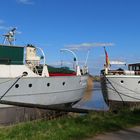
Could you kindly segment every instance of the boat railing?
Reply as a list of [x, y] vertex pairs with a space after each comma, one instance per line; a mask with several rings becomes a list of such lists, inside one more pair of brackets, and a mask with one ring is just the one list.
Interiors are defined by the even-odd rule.
[[124, 71], [114, 70], [109, 70], [108, 73], [110, 75], [124, 75]]
[[135, 75], [140, 75], [140, 71], [135, 71]]
[[108, 75], [140, 75], [140, 71], [136, 71], [122, 70], [109, 70], [108, 73]]

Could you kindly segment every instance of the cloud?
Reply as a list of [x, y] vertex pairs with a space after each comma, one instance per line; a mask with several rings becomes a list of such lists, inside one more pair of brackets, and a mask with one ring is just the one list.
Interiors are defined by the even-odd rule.
[[0, 19], [0, 24], [3, 24], [4, 22], [5, 21]]
[[0, 30], [8, 30], [9, 28], [3, 25], [0, 25]]
[[86, 49], [90, 49], [96, 47], [101, 47], [108, 46], [106, 47], [110, 46], [114, 46], [114, 43], [80, 43], [82, 44], [77, 44], [65, 45], [65, 47], [70, 49], [73, 50]]
[[4, 25], [5, 21], [1, 19], [0, 20], [0, 30], [9, 30], [7, 29], [9, 28]]
[[20, 3], [26, 5], [33, 5], [35, 3], [31, 0], [16, 0]]

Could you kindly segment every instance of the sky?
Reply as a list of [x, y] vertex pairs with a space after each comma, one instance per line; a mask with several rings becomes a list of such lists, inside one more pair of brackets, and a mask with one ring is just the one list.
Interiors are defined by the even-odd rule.
[[[16, 44], [22, 46], [26, 46], [26, 44], [32, 44], [43, 49], [45, 53], [46, 57], [46, 64], [57, 65], [61, 62], [72, 66], [73, 58], [72, 54], [66, 52], [60, 53], [60, 49], [67, 48], [71, 46], [75, 47], [79, 46], [80, 50], [75, 51], [80, 65], [84, 64], [88, 50], [90, 52], [87, 64], [89, 68], [89, 72], [94, 75], [99, 74], [105, 62], [105, 56], [103, 47], [106, 43], [106, 49], [108, 53], [110, 60], [115, 60], [124, 61], [127, 63], [134, 63], [140, 61], [139, 53], [140, 53], [140, 0], [0, 0], [0, 36], [2, 35], [8, 31], [13, 27], [17, 27]], [[0, 40], [2, 44], [3, 38], [1, 36]]]

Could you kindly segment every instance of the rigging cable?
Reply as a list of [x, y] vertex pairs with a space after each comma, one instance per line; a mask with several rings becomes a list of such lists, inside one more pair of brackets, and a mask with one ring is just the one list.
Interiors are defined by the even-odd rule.
[[[115, 82], [110, 80], [108, 78], [105, 77], [111, 86], [112, 86], [112, 88], [109, 87], [106, 87], [117, 92], [120, 98], [120, 97], [124, 105], [124, 101], [123, 101], [123, 98], [121, 96], [122, 95], [131, 98], [132, 99], [140, 100], [140, 98], [133, 97], [129, 95], [127, 95], [116, 90], [116, 88], [114, 87], [111, 82], [114, 82], [116, 84], [121, 87], [128, 90], [134, 92], [134, 93], [138, 94], [138, 93], [132, 90], [129, 90], [128, 88], [125, 88], [125, 87], [121, 86]], [[112, 89], [113, 88], [113, 89]]]
[[27, 75], [28, 74], [23, 72], [22, 76], [18, 77], [17, 78], [16, 80], [6, 91], [0, 98], [0, 102], [2, 99], [12, 88], [22, 77]]
[[[132, 92], [138, 94], [140, 94], [140, 93], [130, 89], [119, 84], [118, 83], [111, 80], [109, 80], [119, 86]], [[108, 78], [107, 77], [107, 79], [108, 79]]]
[[123, 100], [122, 96], [120, 94], [112, 84], [108, 79], [106, 76], [104, 76], [109, 83], [112, 87], [114, 90], [115, 91], [117, 92], [119, 96], [123, 103], [123, 106], [125, 106], [125, 102]]

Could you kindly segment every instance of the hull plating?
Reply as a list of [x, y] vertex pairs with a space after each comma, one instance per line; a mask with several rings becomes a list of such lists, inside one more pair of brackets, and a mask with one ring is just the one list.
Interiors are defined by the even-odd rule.
[[120, 75], [108, 75], [106, 76], [102, 76], [101, 80], [102, 90], [104, 98], [106, 101], [107, 102], [109, 101], [114, 102], [112, 101], [127, 103], [127, 102], [130, 103], [140, 103], [140, 76], [136, 76]]
[[44, 78], [40, 77], [32, 78], [22, 78], [15, 84], [13, 86], [7, 93], [7, 91], [16, 80], [15, 78], [11, 79], [5, 78], [1, 78], [0, 81], [0, 94], [1, 98], [5, 93], [5, 95], [1, 100], [3, 101], [21, 103], [30, 104], [49, 105], [61, 104], [65, 103], [69, 103], [74, 102], [79, 100], [83, 97], [85, 90], [87, 86], [87, 76], [63, 76], [59, 77], [48, 77]]

